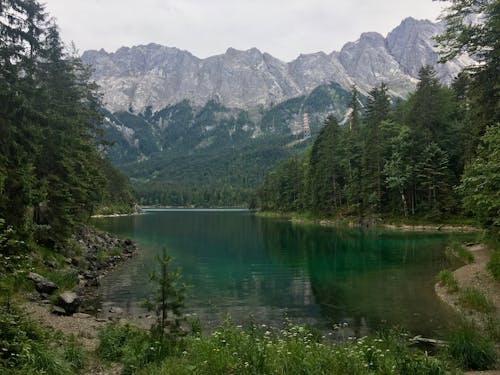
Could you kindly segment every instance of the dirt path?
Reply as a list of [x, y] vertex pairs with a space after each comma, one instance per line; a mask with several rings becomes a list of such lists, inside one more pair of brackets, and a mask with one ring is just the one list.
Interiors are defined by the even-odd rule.
[[[457, 269], [453, 273], [460, 289], [472, 287], [478, 289], [484, 293], [488, 299], [492, 301], [496, 308], [495, 315], [500, 318], [500, 285], [486, 269], [490, 254], [490, 250], [482, 244], [467, 247], [474, 257], [474, 262]], [[465, 309], [458, 304], [459, 293], [448, 293], [446, 287], [436, 284], [435, 289], [437, 294], [443, 301], [462, 313], [473, 318], [473, 319], [480, 322], [480, 313]]]
[[[490, 251], [484, 244], [481, 244], [468, 247], [469, 251], [474, 255], [474, 262], [457, 269], [453, 273], [460, 289], [471, 287], [477, 288], [485, 294], [489, 300], [493, 302], [496, 308], [495, 315], [500, 318], [500, 285], [487, 270], [487, 265], [490, 255]], [[458, 303], [459, 293], [448, 293], [446, 287], [436, 284], [435, 289], [438, 296], [445, 302], [461, 313], [471, 318], [478, 323], [482, 323], [482, 313], [472, 311], [464, 308]], [[491, 371], [473, 371], [463, 373], [466, 375], [500, 375], [500, 370], [495, 370]]]

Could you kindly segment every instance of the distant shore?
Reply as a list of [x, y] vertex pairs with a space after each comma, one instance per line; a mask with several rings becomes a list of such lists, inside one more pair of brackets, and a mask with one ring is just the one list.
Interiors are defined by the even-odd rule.
[[257, 216], [262, 217], [287, 219], [293, 223], [304, 224], [309, 224], [333, 227], [366, 228], [376, 228], [401, 231], [446, 232], [454, 232], [469, 233], [482, 232], [481, 228], [466, 224], [432, 223], [399, 223], [385, 222], [379, 218], [365, 218], [361, 220], [347, 217], [336, 219], [332, 218], [310, 217], [303, 214], [262, 211], [257, 213]]
[[134, 212], [130, 213], [124, 213], [106, 214], [100, 214], [90, 216], [93, 218], [100, 218], [115, 217], [119, 217], [132, 216], [141, 215], [145, 213], [146, 212]]

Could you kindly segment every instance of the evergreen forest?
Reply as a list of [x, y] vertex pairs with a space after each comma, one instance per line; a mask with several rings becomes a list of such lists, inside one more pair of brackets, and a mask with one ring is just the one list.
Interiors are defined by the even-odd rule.
[[[333, 115], [327, 118], [312, 146], [303, 157], [295, 157], [281, 163], [267, 175], [263, 184], [258, 190], [258, 206], [265, 210], [287, 212], [309, 212], [321, 217], [354, 217], [363, 220], [391, 217], [418, 218], [425, 220], [438, 221], [455, 216], [473, 215], [484, 225], [498, 231], [500, 224], [500, 124], [498, 19], [500, 10], [499, 2], [478, 2], [470, 7], [457, 0], [445, 16], [448, 26], [446, 33], [437, 37], [443, 62], [464, 52], [473, 55], [480, 63], [461, 72], [450, 87], [440, 84], [433, 69], [427, 66], [421, 68], [416, 91], [405, 101], [392, 100], [387, 93], [388, 89], [384, 83], [372, 89], [364, 107], [354, 86], [351, 93], [349, 118], [341, 125]], [[486, 15], [484, 24], [469, 24], [463, 20], [479, 11]]]
[[106, 146], [102, 141], [100, 101], [96, 86], [91, 82], [89, 69], [81, 64], [76, 52], [63, 45], [56, 24], [45, 12], [42, 5], [36, 1], [2, 0], [0, 10], [1, 31], [0, 60], [0, 214], [1, 224], [14, 230], [25, 240], [35, 240], [51, 247], [63, 244], [77, 226], [87, 222], [91, 215], [101, 207], [112, 206], [128, 210], [134, 201], [128, 186], [128, 179], [113, 167], [103, 156], [103, 150]]

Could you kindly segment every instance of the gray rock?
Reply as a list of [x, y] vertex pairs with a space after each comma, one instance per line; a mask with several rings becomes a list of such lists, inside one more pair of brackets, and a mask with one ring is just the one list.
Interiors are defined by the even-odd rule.
[[58, 268], [58, 266], [56, 262], [51, 260], [46, 260], [45, 259], [44, 264], [47, 266], [54, 269]]
[[51, 311], [52, 314], [59, 315], [67, 315], [66, 311], [62, 307], [56, 306], [52, 306]]
[[30, 301], [35, 302], [40, 300], [41, 298], [40, 294], [35, 292], [31, 293], [28, 293], [26, 296], [26, 298]]
[[29, 279], [33, 282], [36, 289], [39, 293], [44, 294], [50, 295], [51, 294], [59, 288], [56, 284], [44, 277], [36, 273], [32, 272], [31, 271], [28, 275], [28, 279]]
[[82, 313], [75, 313], [74, 312], [73, 317], [81, 319], [86, 319], [91, 318], [91, 315], [90, 314]]
[[81, 299], [78, 295], [77, 293], [68, 291], [61, 294], [58, 298], [56, 302], [56, 305], [63, 308], [66, 312], [69, 316], [70, 315], [76, 312], [81, 303]]

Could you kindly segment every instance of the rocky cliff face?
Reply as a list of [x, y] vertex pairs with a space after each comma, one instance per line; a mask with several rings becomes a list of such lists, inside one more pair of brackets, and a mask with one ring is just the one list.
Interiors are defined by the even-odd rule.
[[149, 105], [156, 110], [187, 99], [196, 105], [202, 105], [213, 98], [227, 107], [247, 108], [281, 102], [288, 99], [309, 93], [318, 85], [335, 82], [347, 89], [355, 83], [363, 93], [382, 82], [387, 83], [393, 95], [404, 96], [415, 87], [419, 67], [428, 64], [435, 66], [440, 78], [445, 82], [450, 82], [463, 67], [474, 62], [470, 58], [462, 57], [444, 65], [437, 65], [438, 56], [433, 52], [433, 36], [443, 31], [443, 25], [407, 18], [385, 38], [377, 33], [363, 33], [358, 41], [348, 43], [338, 52], [300, 55], [296, 60], [286, 63], [254, 48], [246, 51], [241, 51], [230, 48], [224, 54], [200, 59], [185, 51], [153, 44], [128, 48], [124, 47], [111, 54], [105, 51], [86, 51], [81, 59], [95, 69], [94, 77], [103, 90], [105, 106], [112, 111], [126, 110], [130, 107], [139, 112]]

